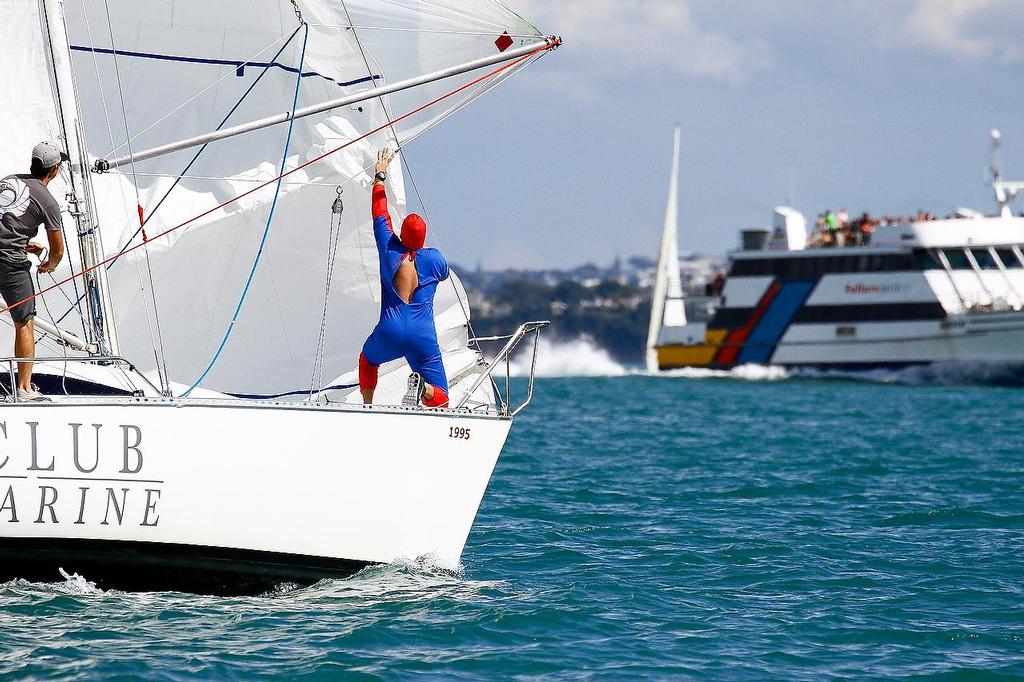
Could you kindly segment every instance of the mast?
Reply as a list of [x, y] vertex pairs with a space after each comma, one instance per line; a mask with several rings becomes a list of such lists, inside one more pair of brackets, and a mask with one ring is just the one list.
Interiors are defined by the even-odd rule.
[[686, 325], [685, 308], [681, 283], [677, 241], [678, 207], [678, 189], [680, 154], [681, 130], [677, 125], [674, 134], [673, 164], [661, 244], [652, 299], [652, 307], [647, 344], [646, 363], [649, 371], [656, 371], [658, 367], [656, 350], [663, 326], [675, 327]]
[[71, 61], [71, 55], [65, 20], [63, 0], [39, 0], [39, 11], [46, 56], [62, 139], [69, 157], [70, 185], [67, 197], [69, 213], [75, 218], [82, 268], [86, 273], [84, 277], [85, 293], [90, 324], [88, 330], [89, 341], [97, 346], [100, 355], [117, 355], [118, 349], [105, 268], [94, 266], [102, 260], [103, 249], [95, 221], [93, 193], [88, 167], [88, 156], [84, 147], [84, 136], [80, 123], [79, 108]]

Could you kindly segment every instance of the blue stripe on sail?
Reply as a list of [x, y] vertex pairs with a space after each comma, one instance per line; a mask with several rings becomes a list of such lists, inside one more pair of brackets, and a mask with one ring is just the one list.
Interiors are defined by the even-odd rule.
[[[308, 388], [303, 390], [295, 391], [277, 394], [254, 394], [228, 393], [224, 394], [240, 399], [253, 400], [269, 400], [302, 395], [310, 395]], [[351, 385], [339, 385], [324, 387], [317, 392], [320, 392], [358, 388], [359, 384], [353, 384]]]
[[[226, 66], [235, 67], [237, 77], [243, 76], [245, 67], [262, 68], [277, 68], [297, 75], [298, 69], [276, 62], [259, 62], [206, 58], [127, 51], [76, 45], [72, 45], [70, 49], [75, 51], [149, 59], [178, 62]], [[336, 84], [341, 87], [346, 87], [374, 81], [384, 78], [379, 74], [350, 81], [337, 81], [329, 77], [314, 71], [303, 71], [301, 77], [318, 77]]]
[[738, 359], [738, 364], [754, 363], [767, 365], [778, 342], [790, 324], [794, 316], [809, 296], [816, 283], [809, 281], [787, 282], [778, 293], [752, 333]]

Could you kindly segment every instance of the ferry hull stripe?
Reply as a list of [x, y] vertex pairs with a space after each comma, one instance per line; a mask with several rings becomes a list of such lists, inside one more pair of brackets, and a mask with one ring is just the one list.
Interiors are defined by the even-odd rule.
[[739, 356], [739, 364], [755, 363], [766, 364], [770, 361], [777, 344], [791, 323], [796, 313], [807, 299], [817, 282], [787, 282], [781, 289], [749, 337], [747, 344]]
[[723, 346], [715, 358], [715, 364], [730, 366], [735, 365], [740, 352], [747, 339], [761, 319], [782, 287], [778, 282], [774, 282], [768, 289], [755, 309], [748, 322], [744, 327], [734, 330], [727, 335]]

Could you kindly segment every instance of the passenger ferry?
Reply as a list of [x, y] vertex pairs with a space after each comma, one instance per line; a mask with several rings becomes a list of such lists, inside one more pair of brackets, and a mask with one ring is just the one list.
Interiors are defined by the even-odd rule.
[[997, 156], [1002, 135], [993, 130], [992, 190], [999, 210], [991, 216], [964, 209], [945, 219], [919, 219], [876, 226], [868, 245], [833, 247], [811, 246], [804, 217], [792, 208], [776, 208], [771, 230], [745, 230], [741, 248], [730, 254], [729, 272], [719, 295], [703, 301], [684, 301], [676, 252], [676, 218], [678, 163], [678, 136], [665, 229], [652, 308], [648, 348], [648, 369], [661, 370], [693, 366], [726, 369], [745, 364], [849, 370], [945, 362], [974, 362], [1024, 366], [1024, 217], [1014, 217], [1011, 207], [1024, 185], [1002, 181]]

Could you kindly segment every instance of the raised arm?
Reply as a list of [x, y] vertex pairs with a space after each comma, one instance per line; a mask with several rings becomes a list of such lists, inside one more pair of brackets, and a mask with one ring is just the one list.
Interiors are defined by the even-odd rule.
[[391, 219], [388, 212], [386, 191], [384, 183], [387, 169], [394, 156], [393, 151], [386, 147], [378, 153], [378, 159], [375, 169], [375, 177], [372, 189], [372, 203], [371, 207], [375, 240], [381, 253], [385, 250], [388, 242], [394, 233]]

